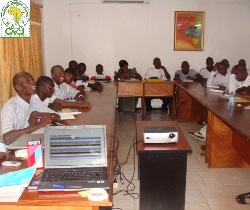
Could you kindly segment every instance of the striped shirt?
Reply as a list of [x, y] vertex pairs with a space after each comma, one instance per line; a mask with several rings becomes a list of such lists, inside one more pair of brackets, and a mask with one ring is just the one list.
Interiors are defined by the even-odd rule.
[[[41, 102], [47, 106], [51, 103], [53, 103], [57, 97], [54, 95], [53, 96], [49, 98], [48, 96], [44, 101]], [[37, 94], [35, 94], [35, 97], [39, 99], [40, 100], [41, 100]]]
[[19, 95], [15, 95], [17, 96], [13, 97], [6, 102], [3, 107], [1, 114], [1, 136], [6, 133], [13, 130], [17, 130], [25, 128], [29, 126], [28, 120], [30, 116], [30, 114], [34, 111], [44, 112], [55, 113], [54, 111], [50, 109], [46, 106], [39, 100], [33, 95], [31, 96], [30, 103], [28, 103], [22, 99]]
[[59, 87], [54, 81], [55, 88], [54, 86], [55, 91], [53, 96], [51, 97], [55, 96], [60, 99], [64, 100], [69, 99], [74, 99], [78, 92], [80, 92], [79, 90], [75, 89], [66, 83], [65, 82], [59, 85]]

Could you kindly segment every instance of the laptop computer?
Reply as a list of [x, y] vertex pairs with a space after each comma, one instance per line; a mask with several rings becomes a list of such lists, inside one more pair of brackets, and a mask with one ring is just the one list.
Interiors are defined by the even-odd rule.
[[38, 191], [70, 191], [94, 188], [101, 188], [108, 189], [110, 185], [108, 174], [107, 160], [106, 125], [80, 125], [78, 126], [51, 126], [45, 127], [44, 136], [45, 134], [44, 149], [44, 171], [40, 182], [38, 185]]
[[40, 140], [41, 142], [41, 144], [43, 144], [44, 134], [42, 133], [38, 133], [40, 134], [24, 134], [11, 144], [8, 146], [8, 150], [12, 150], [25, 149], [27, 148], [27, 141], [34, 140]]

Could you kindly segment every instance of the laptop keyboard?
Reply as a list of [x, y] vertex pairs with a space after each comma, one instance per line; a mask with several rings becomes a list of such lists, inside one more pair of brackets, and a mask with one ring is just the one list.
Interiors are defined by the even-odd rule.
[[107, 171], [105, 170], [95, 170], [97, 169], [90, 170], [82, 169], [76, 168], [78, 169], [48, 169], [45, 171], [43, 172], [45, 173], [43, 176], [42, 181], [57, 181], [76, 180], [104, 180], [108, 178]]

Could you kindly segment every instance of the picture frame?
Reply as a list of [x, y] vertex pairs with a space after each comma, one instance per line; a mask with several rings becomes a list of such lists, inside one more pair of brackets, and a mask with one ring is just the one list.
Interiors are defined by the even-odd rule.
[[204, 26], [205, 12], [201, 11], [175, 11], [175, 15], [174, 34], [174, 50], [177, 51], [203, 51], [204, 47]]

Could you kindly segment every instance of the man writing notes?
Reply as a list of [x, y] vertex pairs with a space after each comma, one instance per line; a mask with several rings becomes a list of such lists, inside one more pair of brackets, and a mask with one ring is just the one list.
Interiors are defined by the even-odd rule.
[[[161, 61], [158, 57], [154, 58], [153, 63], [154, 67], [149, 68], [146, 73], [145, 75], [145, 79], [157, 79], [166, 80], [170, 80], [170, 76], [165, 67], [161, 65]], [[152, 110], [151, 101], [152, 99], [156, 99], [157, 98], [150, 97], [146, 97], [145, 99], [146, 107], [146, 111], [148, 116], [150, 115]], [[164, 114], [168, 109], [168, 102], [169, 102], [168, 98], [164, 97], [158, 98], [161, 99], [163, 103], [162, 102], [161, 110], [161, 114]]]
[[33, 132], [47, 125], [52, 121], [60, 121], [60, 116], [46, 106], [39, 100], [34, 96], [35, 90], [35, 83], [33, 77], [29, 73], [25, 72], [20, 72], [13, 76], [13, 85], [17, 95], [8, 100], [3, 107], [1, 114], [1, 136], [3, 137], [4, 143], [8, 145], [12, 143], [19, 137], [24, 134]]

